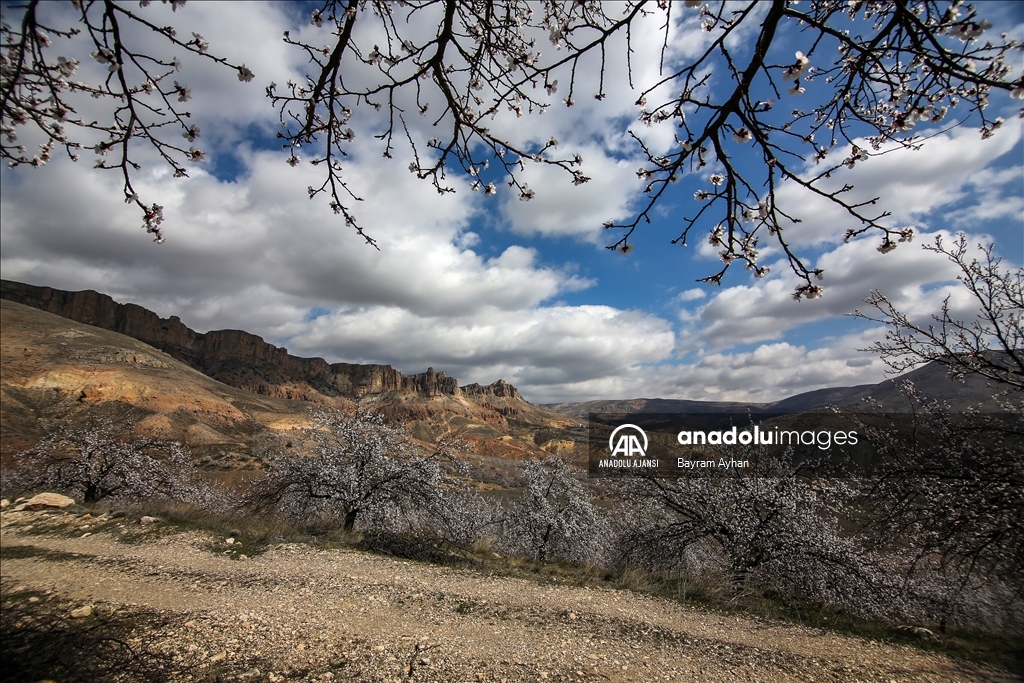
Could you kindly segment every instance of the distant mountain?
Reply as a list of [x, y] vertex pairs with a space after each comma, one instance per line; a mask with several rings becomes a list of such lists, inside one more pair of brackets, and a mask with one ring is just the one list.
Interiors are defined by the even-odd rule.
[[[71, 292], [0, 279], [0, 298], [5, 299], [3, 335], [6, 350], [11, 302], [113, 334], [105, 345], [119, 349], [110, 353], [132, 356], [135, 346], [145, 346], [147, 356], [164, 355], [220, 384], [224, 390], [236, 388], [256, 402], [258, 396], [282, 400], [282, 412], [307, 412], [313, 403], [351, 410], [358, 405], [378, 412], [392, 420], [410, 424], [412, 435], [426, 442], [452, 431], [469, 440], [484, 444], [480, 449], [498, 457], [522, 458], [539, 451], [546, 442], [537, 438], [538, 430], [560, 430], [573, 422], [564, 415], [528, 403], [513, 386], [500, 379], [489, 385], [471, 384], [461, 387], [456, 379], [431, 369], [408, 376], [388, 365], [329, 363], [321, 358], [302, 358], [242, 330], [219, 330], [200, 334], [184, 325], [176, 315], [166, 319], [136, 304], [120, 304], [108, 296], [91, 290]], [[5, 395], [4, 411], [20, 411], [16, 387]], [[67, 344], [82, 337], [82, 326], [69, 322]], [[65, 364], [69, 376], [81, 374], [73, 362]], [[148, 393], [171, 391], [173, 386], [162, 384]], [[119, 346], [112, 340], [120, 334], [137, 341], [123, 339]], [[5, 429], [5, 438], [26, 429]], [[25, 342], [25, 354], [34, 354], [32, 343]], [[9, 359], [6, 353], [2, 363], [7, 376]], [[78, 359], [92, 358], [90, 350]], [[178, 437], [180, 430], [176, 427], [170, 430]], [[76, 388], [81, 383], [77, 379], [70, 384]], [[50, 320], [48, 327], [61, 327]], [[131, 381], [144, 384], [142, 377]], [[17, 317], [30, 316], [24, 310]], [[37, 340], [46, 347], [48, 340]]]
[[970, 406], [978, 406], [986, 410], [999, 410], [992, 396], [998, 389], [990, 386], [988, 380], [979, 376], [968, 376], [962, 383], [950, 379], [943, 364], [930, 363], [922, 367], [877, 384], [819, 389], [772, 402], [763, 403], [719, 402], [647, 398], [544, 404], [545, 408], [579, 419], [585, 419], [589, 413], [796, 413], [832, 407], [857, 407], [870, 397], [885, 410], [894, 413], [908, 410], [909, 404], [906, 398], [898, 389], [903, 381], [913, 382], [921, 394], [931, 399], [946, 402], [953, 410], [961, 410]]

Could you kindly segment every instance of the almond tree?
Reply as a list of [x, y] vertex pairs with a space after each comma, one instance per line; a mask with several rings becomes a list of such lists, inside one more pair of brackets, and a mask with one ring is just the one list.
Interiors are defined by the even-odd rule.
[[219, 506], [219, 497], [214, 489], [200, 477], [189, 453], [176, 442], [165, 442], [132, 435], [131, 421], [117, 423], [93, 420], [83, 425], [64, 424], [46, 436], [33, 448], [16, 456], [16, 467], [6, 478], [5, 485], [24, 490], [53, 490], [65, 493], [86, 504], [107, 500], [131, 502], [158, 497], [166, 497], [208, 508]]
[[967, 235], [960, 234], [952, 245], [947, 246], [939, 236], [927, 249], [946, 256], [960, 271], [958, 279], [971, 295], [978, 311], [972, 321], [959, 320], [950, 313], [948, 296], [928, 323], [918, 323], [902, 312], [881, 292], [873, 292], [867, 301], [876, 312], [856, 311], [854, 315], [869, 321], [884, 324], [887, 328], [885, 338], [867, 350], [879, 355], [895, 375], [931, 362], [945, 366], [951, 378], [961, 382], [966, 375], [980, 375], [990, 381], [997, 390], [1024, 392], [1024, 268], [1007, 268], [994, 250], [994, 245], [980, 246], [982, 258], [969, 258]]
[[[629, 251], [632, 237], [683, 174], [711, 173], [681, 217], [675, 244], [703, 238], [720, 248], [723, 267], [703, 280], [718, 284], [731, 264], [740, 263], [760, 277], [768, 271], [758, 260], [763, 243], [776, 242], [801, 280], [795, 297], [819, 297], [822, 270], [809, 268], [788, 245], [785, 229], [805, 216], [780, 201], [778, 189], [787, 182], [839, 206], [855, 220], [845, 238], [874, 232], [883, 253], [912, 238], [911, 229], [890, 223], [887, 209], [852, 197], [842, 171], [898, 148], [919, 148], [936, 132], [960, 125], [977, 126], [983, 139], [1004, 123], [986, 111], [991, 98], [1024, 98], [1021, 65], [1012, 63], [1016, 40], [994, 33], [978, 7], [955, 0], [775, 0], [765, 2], [634, 0], [624, 3], [505, 0], [325, 0], [308, 17], [320, 34], [310, 40], [284, 33], [284, 41], [308, 57], [308, 70], [295, 82], [267, 85], [266, 92], [283, 125], [279, 135], [289, 164], [311, 163], [322, 171], [321, 182], [308, 188], [310, 199], [324, 195], [333, 210], [371, 245], [375, 238], [358, 222], [343, 163], [356, 136], [375, 136], [382, 154], [391, 159], [404, 146], [409, 170], [443, 193], [455, 191], [449, 177], [466, 173], [472, 188], [493, 196], [502, 182], [526, 202], [536, 194], [521, 178], [528, 163], [558, 167], [577, 185], [590, 181], [581, 156], [559, 150], [559, 141], [510, 133], [504, 120], [575, 105], [579, 97], [606, 98], [608, 60], [624, 60], [633, 87], [634, 30], [642, 20], [662, 22], [661, 80], [636, 91], [636, 120], [650, 126], [672, 125], [678, 143], [667, 151], [642, 132], [630, 131], [643, 162], [637, 173], [647, 196], [631, 219], [603, 224], [614, 233], [608, 248]], [[201, 131], [182, 108], [192, 91], [175, 73], [179, 60], [153, 57], [154, 38], [235, 71], [242, 82], [255, 78], [248, 67], [219, 58], [203, 36], [185, 37], [112, 0], [73, 0], [74, 17], [47, 12], [58, 4], [29, 0], [5, 5], [0, 70], [3, 157], [13, 165], [43, 165], [59, 147], [75, 160], [83, 149], [96, 154], [97, 166], [121, 172], [125, 199], [142, 209], [145, 228], [161, 240], [162, 207], [143, 201], [132, 188], [134, 142], [151, 145], [179, 176], [205, 153], [191, 145]], [[77, 57], [62, 52], [71, 37], [83, 36], [106, 75], [94, 82], [75, 80]], [[673, 57], [673, 34], [693, 24], [705, 34], [695, 57]], [[98, 121], [78, 113], [81, 94], [109, 102], [109, 117]], [[30, 129], [43, 138], [37, 153], [28, 150], [18, 138]], [[425, 146], [416, 137], [417, 123], [437, 131]], [[132, 43], [127, 25], [150, 33]], [[594, 64], [597, 84], [582, 76]]]
[[859, 612], [881, 617], [888, 608], [884, 606], [891, 598], [878, 566], [879, 558], [866, 552], [858, 539], [842, 532], [839, 523], [851, 513], [846, 503], [852, 496], [843, 482], [814, 479], [792, 465], [790, 453], [777, 459], [759, 455], [763, 467], [753, 474], [727, 475], [690, 475], [673, 478], [638, 476], [622, 480], [624, 498], [635, 513], [626, 519], [639, 522], [624, 526], [620, 542], [621, 561], [629, 565], [653, 565], [663, 569], [688, 571], [685, 563], [692, 549], [706, 548], [721, 557], [721, 570], [736, 583], [833, 605], [856, 608]]
[[384, 520], [396, 515], [412, 519], [422, 510], [439, 504], [444, 499], [447, 476], [440, 466], [441, 461], [452, 457], [451, 445], [443, 440], [433, 452], [425, 454], [411, 444], [401, 428], [388, 424], [380, 415], [364, 412], [352, 417], [338, 412], [323, 412], [305, 433], [300, 452], [281, 454], [269, 458], [269, 468], [265, 477], [255, 483], [247, 501], [249, 507], [257, 511], [278, 510], [299, 520], [314, 517], [340, 517], [345, 532], [354, 531], [356, 524], [368, 519]]
[[[94, 154], [94, 168], [115, 170], [122, 176], [124, 201], [141, 209], [144, 229], [162, 243], [163, 206], [145, 203], [135, 191], [131, 176], [142, 168], [136, 160], [138, 144], [151, 146], [178, 178], [188, 176], [185, 163], [202, 161], [206, 153], [191, 144], [200, 136], [200, 128], [183, 105], [193, 97], [190, 88], [174, 78], [181, 66], [179, 57], [159, 58], [152, 42], [159, 41], [237, 71], [239, 81], [250, 82], [255, 75], [243, 64], [235, 65], [208, 52], [209, 44], [199, 33], [182, 40], [172, 26], [160, 26], [147, 19], [143, 10], [149, 1], [143, 0], [138, 10], [107, 0], [72, 0], [70, 17], [50, 14], [57, 4], [30, 0], [24, 3], [8, 3], [4, 9], [0, 63], [0, 103], [2, 110], [0, 154], [12, 167], [45, 165], [57, 150], [77, 162], [83, 151]], [[88, 57], [103, 66], [104, 76], [96, 81], [75, 78], [81, 64], [74, 56], [54, 53], [77, 36], [83, 36], [93, 50]], [[34, 153], [19, 141], [19, 134], [27, 129], [43, 134]], [[86, 112], [90, 98], [108, 104], [106, 119], [94, 119]], [[143, 39], [132, 43], [126, 36], [143, 28]], [[184, 6], [184, 0], [171, 1], [174, 10]], [[9, 23], [21, 11], [18, 25]]]
[[936, 561], [964, 586], [975, 577], [1000, 577], [1014, 582], [1019, 588], [1024, 569], [1024, 463], [1020, 456], [1024, 442], [1024, 270], [1006, 267], [991, 246], [981, 248], [981, 258], [970, 258], [966, 236], [962, 235], [949, 247], [938, 237], [930, 250], [945, 255], [960, 271], [959, 279], [971, 296], [977, 312], [972, 320], [962, 320], [951, 314], [948, 297], [926, 325], [911, 318], [878, 291], [867, 300], [875, 313], [855, 312], [858, 317], [887, 325], [886, 337], [867, 350], [879, 354], [895, 374], [929, 363], [945, 366], [951, 379], [962, 382], [968, 374], [985, 377], [1001, 412], [957, 411], [925, 395], [909, 381], [901, 384], [909, 428], [867, 427], [870, 437], [885, 456], [868, 495], [876, 513], [870, 521], [881, 537], [913, 549], [917, 561]]
[[588, 496], [566, 459], [551, 457], [544, 460], [531, 461], [524, 469], [526, 484], [521, 500], [511, 508], [505, 522], [504, 536], [505, 544], [515, 552], [523, 552], [542, 563], [558, 558], [581, 562], [599, 559], [608, 532]]
[[871, 420], [858, 429], [878, 450], [881, 460], [869, 475], [861, 496], [864, 526], [870, 540], [878, 547], [897, 550], [908, 560], [902, 569], [909, 576], [929, 569], [942, 573], [956, 589], [979, 585], [990, 580], [1007, 581], [1019, 591], [1024, 591], [1024, 465], [1024, 401], [1005, 401], [1001, 413], [987, 413], [971, 408], [960, 412], [923, 395], [909, 380], [901, 385], [909, 413], [892, 417], [880, 424]]

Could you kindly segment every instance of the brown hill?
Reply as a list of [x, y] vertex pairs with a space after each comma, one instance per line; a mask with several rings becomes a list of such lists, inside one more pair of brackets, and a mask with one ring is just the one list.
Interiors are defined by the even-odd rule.
[[306, 426], [314, 406], [310, 403], [253, 394], [211, 379], [153, 347], [120, 334], [85, 325], [6, 300], [0, 302], [1, 333], [0, 338], [0, 442], [5, 458], [30, 446], [55, 425], [92, 416], [120, 420], [131, 414], [139, 431], [150, 436], [183, 442], [200, 455], [209, 451], [238, 454], [261, 436]]
[[[122, 305], [96, 292], [71, 293], [4, 282], [2, 309], [3, 360], [0, 375], [0, 432], [4, 459], [27, 448], [59, 422], [96, 416], [116, 418], [132, 412], [141, 432], [186, 443], [199, 458], [227, 459], [243, 466], [270, 442], [285, 443], [289, 437], [280, 431], [304, 427], [319, 404], [351, 411], [362, 406], [409, 425], [412, 436], [427, 443], [447, 433], [459, 434], [479, 456], [508, 460], [572, 449], [572, 439], [559, 431], [571, 422], [566, 417], [528, 404], [514, 387], [500, 380], [488, 386], [473, 384], [460, 388], [456, 380], [434, 371], [408, 376], [386, 365], [329, 364], [321, 359], [297, 358], [249, 333], [228, 330], [199, 335], [174, 318], [164, 320], [140, 306]], [[128, 331], [161, 343], [161, 349], [102, 326]], [[38, 309], [48, 308], [83, 319], [88, 325]], [[32, 308], [9, 300], [19, 295], [37, 305]]]

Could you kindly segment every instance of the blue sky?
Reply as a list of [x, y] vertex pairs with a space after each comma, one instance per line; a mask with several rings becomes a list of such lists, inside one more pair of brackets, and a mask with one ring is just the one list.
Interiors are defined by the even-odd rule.
[[[790, 296], [797, 281], [780, 263], [761, 281], [734, 267], [719, 288], [695, 282], [717, 270], [718, 256], [706, 242], [706, 226], [693, 232], [688, 248], [670, 244], [713, 167], [684, 177], [664, 200], [652, 224], [636, 231], [631, 254], [608, 252], [603, 220], [627, 218], [640, 199], [639, 155], [626, 130], [640, 126], [621, 64], [612, 63], [604, 102], [581, 96], [573, 109], [555, 106], [543, 117], [503, 118], [496, 123], [510, 134], [541, 142], [554, 134], [564, 149], [580, 150], [591, 183], [578, 188], [553, 171], [528, 167], [526, 177], [538, 197], [521, 203], [496, 175], [497, 197], [469, 191], [469, 177], [453, 179], [458, 191], [442, 197], [407, 171], [411, 153], [401, 147], [390, 161], [369, 132], [355, 138], [346, 167], [354, 190], [366, 200], [351, 207], [381, 246], [379, 253], [363, 245], [321, 201], [306, 200], [305, 188], [319, 176], [307, 163], [291, 169], [275, 145], [275, 115], [262, 93], [266, 83], [300, 77], [304, 60], [279, 40], [284, 27], [306, 37], [317, 31], [287, 5], [195, 2], [176, 14], [157, 4], [146, 9], [156, 17], [207, 37], [213, 50], [255, 71], [254, 83], [240, 84], [233, 73], [185, 58], [181, 77], [194, 91], [192, 112], [209, 158], [185, 179], [175, 180], [151, 158], [137, 177], [140, 189], [166, 207], [165, 244], [156, 246], [139, 227], [137, 211], [121, 202], [117, 176], [58, 158], [41, 169], [2, 170], [0, 264], [5, 278], [73, 290], [91, 288], [172, 316], [199, 330], [240, 327], [301, 354], [336, 361], [389, 363], [403, 371], [445, 370], [465, 384], [504, 378], [535, 402], [643, 397], [767, 401], [818, 388], [880, 381], [886, 375], [879, 359], [860, 351], [883, 331], [848, 316], [876, 288], [918, 319], [926, 319], [948, 294], [955, 311], [970, 316], [971, 306], [948, 263], [920, 248], [939, 235], [967, 232], [973, 244], [992, 242], [1012, 266], [1024, 262], [1024, 152], [1018, 102], [994, 96], [991, 107], [1008, 121], [991, 140], [982, 141], [976, 126], [940, 131], [922, 151], [887, 154], [859, 165], [845, 176], [864, 199], [878, 195], [896, 227], [914, 226], [918, 239], [882, 256], [875, 235], [842, 244], [845, 217], [787, 187], [782, 194], [806, 219], [790, 236], [802, 256], [825, 270], [824, 297], [795, 303]], [[634, 76], [641, 85], [656, 78], [658, 24], [638, 26]], [[682, 61], [699, 46], [699, 14], [678, 12], [669, 55]], [[986, 17], [1014, 36], [1022, 34], [1024, 4], [985, 3]], [[656, 146], [672, 143], [672, 130], [641, 130]], [[801, 47], [802, 35], [786, 33], [777, 49], [787, 54]], [[432, 134], [427, 121], [413, 122], [412, 134], [422, 143]], [[581, 83], [596, 80], [593, 63], [581, 69]], [[377, 125], [369, 114], [356, 114], [354, 124]], [[1024, 53], [1016, 52], [1013, 73], [1020, 73]], [[777, 259], [766, 249], [763, 264]]]

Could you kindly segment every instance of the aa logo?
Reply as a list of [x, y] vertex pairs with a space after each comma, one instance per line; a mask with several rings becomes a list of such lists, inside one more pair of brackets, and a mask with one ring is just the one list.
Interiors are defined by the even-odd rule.
[[[648, 439], [646, 433], [638, 426], [631, 424], [623, 424], [616, 428], [612, 433], [609, 439], [609, 447], [612, 457], [619, 456], [633, 458], [645, 458], [648, 445]], [[622, 430], [628, 430], [621, 434]], [[642, 438], [642, 446], [639, 439]]]

